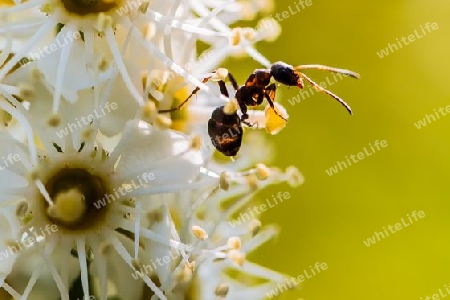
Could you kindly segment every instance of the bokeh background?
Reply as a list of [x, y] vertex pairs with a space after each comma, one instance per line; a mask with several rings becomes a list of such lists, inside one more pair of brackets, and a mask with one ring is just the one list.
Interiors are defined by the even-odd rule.
[[[291, 107], [287, 100], [300, 94], [298, 89], [282, 87], [276, 98], [289, 110], [290, 118], [288, 126], [277, 135], [269, 138], [276, 146], [277, 157], [275, 164], [283, 167], [296, 165], [305, 176], [305, 184], [295, 190], [283, 184], [269, 188], [257, 195], [263, 200], [280, 191], [290, 191], [292, 198], [269, 210], [262, 217], [263, 223], [277, 223], [282, 229], [277, 240], [264, 246], [253, 258], [267, 266], [296, 277], [316, 262], [326, 262], [329, 268], [311, 279], [307, 279], [299, 289], [283, 293], [280, 299], [421, 299], [445, 289], [445, 285], [450, 286], [450, 215], [449, 183], [450, 159], [449, 150], [450, 114], [418, 130], [414, 124], [436, 110], [450, 104], [449, 66], [450, 44], [450, 4], [445, 0], [361, 1], [353, 0], [331, 1], [312, 0], [312, 5], [282, 21], [282, 36], [273, 43], [260, 43], [257, 48], [272, 61], [282, 60], [294, 65], [318, 63], [354, 70], [361, 74], [361, 80], [343, 79], [329, 88], [348, 102], [355, 112], [352, 117], [329, 96], [318, 93]], [[347, 156], [358, 153], [376, 140], [387, 140], [388, 147], [331, 176], [324, 172]], [[364, 241], [382, 228], [399, 222], [414, 210], [425, 212], [425, 217], [369, 247], [365, 247]], [[438, 22], [438, 29], [383, 58], [375, 54], [380, 50], [423, 27], [428, 22]], [[243, 61], [229, 60], [226, 64], [242, 83], [253, 69], [261, 66], [249, 59]], [[294, 0], [276, 0], [275, 12], [280, 13], [295, 5]], [[331, 74], [321, 71], [308, 71], [309, 76], [319, 82]]]

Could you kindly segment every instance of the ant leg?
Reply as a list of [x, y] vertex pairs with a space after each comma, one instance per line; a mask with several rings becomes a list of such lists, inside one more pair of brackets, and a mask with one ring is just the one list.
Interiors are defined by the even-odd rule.
[[275, 83], [273, 83], [271, 84], [265, 88], [265, 91], [269, 93], [268, 94], [271, 100], [274, 101], [276, 93], [276, 88], [277, 88]]
[[[189, 101], [191, 97], [197, 94], [200, 90], [199, 86], [198, 88], [197, 86], [188, 97], [181, 103], [175, 108], [168, 109], [164, 110], [159, 110], [158, 113], [167, 113], [179, 110]], [[213, 77], [211, 76], [207, 77], [202, 80], [202, 83], [206, 83]]]
[[360, 78], [360, 75], [357, 73], [349, 70], [336, 68], [323, 65], [302, 65], [294, 67], [294, 70], [316, 69], [320, 70], [324, 70], [336, 73], [340, 73], [346, 75], [347, 75], [353, 78]]
[[[230, 98], [229, 95], [228, 91], [226, 87], [226, 85], [224, 81], [220, 80], [218, 83], [220, 88], [221, 94], [227, 97], [228, 98]], [[234, 89], [237, 91], [238, 89], [238, 85], [235, 79], [231, 74], [232, 73], [228, 73], [227, 78], [228, 76], [228, 78], [232, 84]]]
[[247, 121], [241, 121], [241, 123], [242, 123], [251, 128], [253, 128], [256, 124], [256, 129], [260, 128], [259, 127], [259, 124], [257, 122], [253, 123], [251, 123]]
[[350, 114], [352, 114], [352, 110], [350, 106], [343, 100], [339, 97], [331, 92], [319, 86], [319, 85], [304, 74], [300, 72], [298, 72], [299, 76], [303, 77], [306, 80], [313, 86], [318, 90], [323, 92], [327, 94], [332, 97], [344, 106]]
[[[191, 97], [195, 95], [200, 91], [200, 87], [196, 87], [188, 97], [181, 103], [175, 108], [168, 109], [164, 110], [159, 110], [158, 113], [167, 113], [179, 110], [189, 101]], [[218, 82], [221, 94], [229, 98], [229, 94], [226, 88], [225, 82], [221, 80]], [[228, 72], [228, 78], [232, 84], [235, 90], [238, 90], [238, 86], [237, 82], [230, 72], [229, 74]], [[202, 81], [202, 83], [207, 83], [214, 76], [212, 75], [211, 76], [205, 77]], [[213, 71], [212, 74], [216, 73], [216, 71]]]
[[301, 89], [305, 88], [304, 87], [303, 78], [301, 77], [300, 76], [297, 82], [297, 87], [299, 87]]
[[234, 89], [237, 90], [239, 89], [239, 87], [236, 80], [235, 80], [234, 76], [230, 73], [228, 73], [228, 78], [232, 84]]
[[276, 85], [273, 83], [272, 82], [265, 90], [264, 95], [268, 102], [271, 107], [275, 113], [277, 115], [285, 121], [287, 122], [287, 120], [277, 112], [274, 106], [274, 101], [276, 89]]
[[242, 123], [243, 122], [250, 117], [248, 116], [247, 112], [247, 106], [244, 101], [244, 98], [248, 96], [247, 94], [248, 92], [246, 89], [245, 85], [244, 87], [242, 87], [236, 91], [235, 97], [241, 111], [242, 115], [240, 118]]
[[229, 94], [224, 81], [221, 80], [219, 81], [218, 82], [221, 94], [228, 98], [229, 98]]

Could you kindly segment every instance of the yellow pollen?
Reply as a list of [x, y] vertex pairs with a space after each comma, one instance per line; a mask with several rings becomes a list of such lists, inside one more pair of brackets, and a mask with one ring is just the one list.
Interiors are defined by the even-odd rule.
[[218, 68], [215, 72], [212, 78], [212, 80], [218, 81], [219, 80], [225, 81], [227, 76], [228, 76], [228, 70], [224, 68]]
[[48, 120], [48, 125], [52, 127], [58, 127], [61, 122], [61, 119], [59, 115], [57, 114], [55, 114], [51, 116]]
[[265, 110], [265, 128], [267, 132], [273, 135], [276, 134], [286, 126], [288, 115], [284, 107], [280, 104], [276, 102], [274, 103], [275, 109], [276, 110], [272, 109], [268, 104]]
[[242, 33], [241, 28], [237, 27], [232, 29], [232, 35], [230, 37], [230, 42], [232, 46], [236, 46], [240, 44], [242, 36]]
[[270, 170], [266, 165], [262, 164], [257, 164], [256, 169], [256, 175], [259, 180], [265, 180], [269, 178], [270, 174]]
[[191, 229], [196, 238], [203, 241], [207, 239], [208, 237], [208, 235], [204, 229], [199, 226], [194, 225]]
[[262, 222], [257, 219], [252, 219], [249, 224], [249, 229], [251, 233], [252, 237], [256, 235], [260, 230], [262, 225], [261, 223]]
[[225, 171], [220, 174], [220, 179], [219, 184], [221, 189], [226, 190], [228, 190], [230, 185], [230, 176], [228, 172]]
[[238, 237], [230, 237], [228, 240], [227, 244], [231, 249], [236, 250], [240, 250], [242, 245], [241, 239]]
[[220, 298], [225, 298], [227, 295], [229, 291], [229, 285], [226, 283], [222, 283], [218, 285], [215, 290], [215, 295]]
[[236, 99], [237, 98], [233, 98], [233, 99], [226, 103], [224, 107], [224, 113], [228, 115], [232, 115], [236, 113], [239, 108], [239, 105]]

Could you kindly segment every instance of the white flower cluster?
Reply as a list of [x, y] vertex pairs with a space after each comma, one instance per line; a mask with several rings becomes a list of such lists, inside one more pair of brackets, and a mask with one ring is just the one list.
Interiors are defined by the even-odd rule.
[[[265, 66], [271, 65], [253, 46], [257, 41], [274, 39], [280, 32], [274, 21], [270, 29], [230, 28], [236, 21], [253, 19], [258, 12], [270, 11], [272, 4], [269, 0], [221, 1], [191, 0], [15, 0], [0, 2], [0, 153], [5, 163], [0, 171], [0, 299], [145, 299], [264, 299], [266, 292], [285, 279], [282, 275], [246, 260], [245, 256], [276, 235], [275, 227], [262, 227], [257, 219], [233, 228], [228, 221], [248, 204], [254, 192], [271, 184], [286, 182], [294, 186], [302, 183], [302, 177], [294, 167], [283, 171], [260, 164], [272, 154], [258, 133], [248, 135], [239, 155], [235, 160], [225, 164], [213, 156], [214, 149], [197, 137], [205, 132], [205, 121], [216, 104], [229, 100], [201, 81], [204, 76], [218, 67], [226, 57], [246, 54]], [[181, 111], [160, 115], [159, 110], [169, 109], [186, 98], [193, 87], [201, 88], [203, 94], [189, 104], [188, 116]], [[206, 45], [206, 50], [198, 55], [198, 44]]]

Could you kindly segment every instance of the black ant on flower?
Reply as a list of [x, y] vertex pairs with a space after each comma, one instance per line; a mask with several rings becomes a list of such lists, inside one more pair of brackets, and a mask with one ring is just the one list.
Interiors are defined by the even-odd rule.
[[[202, 82], [206, 83], [214, 77], [219, 78], [218, 82], [221, 94], [228, 98], [230, 97], [224, 80], [226, 76], [236, 91], [235, 98], [241, 112], [241, 116], [239, 117], [236, 109], [230, 109], [230, 106], [224, 105], [216, 108], [212, 113], [211, 117], [208, 122], [208, 133], [214, 146], [220, 152], [227, 156], [235, 156], [238, 152], [241, 145], [243, 133], [242, 124], [252, 127], [253, 125], [248, 122], [249, 117], [247, 113], [249, 107], [260, 106], [265, 98], [275, 114], [286, 122], [286, 118], [281, 115], [275, 108], [274, 104], [275, 94], [277, 86], [275, 82], [285, 85], [290, 86], [296, 86], [303, 90], [305, 80], [318, 90], [327, 94], [336, 100], [347, 109], [350, 114], [353, 112], [348, 104], [338, 96], [323, 88], [303, 73], [300, 70], [316, 69], [339, 73], [355, 78], [359, 78], [359, 74], [348, 70], [335, 68], [322, 65], [302, 65], [294, 67], [285, 63], [280, 61], [273, 64], [267, 69], [257, 69], [249, 76], [244, 85], [239, 87], [235, 79], [232, 74], [227, 72], [225, 76], [218, 74], [220, 69], [213, 71], [210, 76], [204, 78]], [[187, 103], [191, 97], [199, 92], [200, 88], [196, 87], [188, 97], [175, 108], [164, 110], [160, 110], [159, 113], [166, 113], [179, 110]]]

